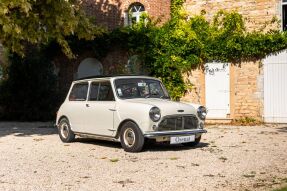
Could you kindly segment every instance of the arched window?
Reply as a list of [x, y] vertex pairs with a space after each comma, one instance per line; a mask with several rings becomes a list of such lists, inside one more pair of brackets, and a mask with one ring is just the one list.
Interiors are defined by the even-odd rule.
[[77, 75], [76, 78], [80, 78], [94, 76], [102, 75], [103, 73], [103, 67], [102, 65], [97, 59], [93, 58], [87, 58], [83, 60], [78, 67]]
[[125, 17], [125, 23], [126, 27], [127, 25], [131, 25], [140, 21], [141, 14], [142, 15], [145, 11], [145, 7], [140, 3], [134, 3], [129, 6], [128, 12], [126, 12]]

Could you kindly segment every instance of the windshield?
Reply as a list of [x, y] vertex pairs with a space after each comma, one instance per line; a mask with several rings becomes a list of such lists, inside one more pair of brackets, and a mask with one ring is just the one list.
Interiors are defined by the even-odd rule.
[[127, 99], [138, 98], [159, 98], [168, 99], [170, 98], [166, 90], [160, 81], [151, 79], [135, 78], [130, 78], [128, 79], [119, 79], [115, 80], [116, 91], [117, 95], [121, 98]]

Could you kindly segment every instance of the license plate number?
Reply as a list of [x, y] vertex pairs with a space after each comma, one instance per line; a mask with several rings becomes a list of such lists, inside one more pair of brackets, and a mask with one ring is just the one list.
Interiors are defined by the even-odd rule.
[[194, 142], [195, 140], [195, 135], [192, 135], [188, 136], [183, 136], [171, 137], [170, 140], [170, 144], [177, 144], [190, 142]]

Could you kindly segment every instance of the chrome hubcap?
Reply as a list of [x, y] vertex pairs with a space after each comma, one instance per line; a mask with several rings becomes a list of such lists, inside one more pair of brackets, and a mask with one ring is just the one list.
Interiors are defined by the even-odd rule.
[[60, 132], [62, 136], [62, 137], [66, 139], [68, 137], [69, 131], [68, 125], [66, 123], [62, 123], [64, 124], [61, 124], [60, 128]]
[[134, 145], [135, 141], [135, 135], [134, 131], [130, 128], [128, 128], [124, 131], [124, 135], [123, 138], [124, 136], [124, 141], [125, 145], [129, 146], [127, 147], [132, 147]]

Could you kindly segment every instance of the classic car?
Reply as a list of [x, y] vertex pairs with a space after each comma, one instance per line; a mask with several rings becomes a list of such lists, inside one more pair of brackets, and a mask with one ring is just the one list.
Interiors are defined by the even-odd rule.
[[124, 150], [128, 152], [140, 152], [147, 141], [152, 140], [158, 142], [167, 142], [171, 144], [182, 144], [186, 146], [196, 146], [200, 141], [202, 134], [207, 132], [204, 128], [204, 123], [207, 112], [204, 106], [188, 103], [184, 103], [172, 101], [166, 89], [161, 81], [156, 78], [144, 76], [103, 76], [101, 77], [94, 77], [77, 80], [73, 82], [66, 98], [64, 102], [58, 110], [56, 122], [59, 132], [60, 139], [64, 142], [70, 142], [74, 141], [76, 135], [79, 136], [120, 142]]

